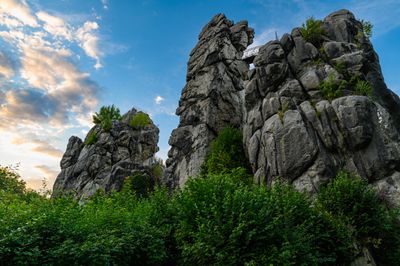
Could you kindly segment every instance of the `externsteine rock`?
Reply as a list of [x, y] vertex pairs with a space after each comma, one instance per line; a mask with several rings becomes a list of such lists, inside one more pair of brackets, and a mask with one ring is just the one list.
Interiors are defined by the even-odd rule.
[[[381, 71], [378, 57], [363, 30], [363, 25], [348, 10], [340, 10], [329, 15], [321, 23], [324, 34], [313, 43], [304, 39], [299, 28], [295, 28], [291, 34], [286, 34], [279, 40], [269, 42], [260, 48], [253, 61], [255, 68], [249, 71], [246, 63], [241, 60], [244, 49], [252, 42], [253, 32], [245, 22], [234, 24], [221, 15], [217, 15], [204, 28], [199, 37], [199, 42], [193, 50], [188, 64], [187, 83], [183, 91], [177, 112], [180, 117], [180, 125], [173, 131], [170, 141], [171, 147], [164, 182], [171, 187], [183, 186], [188, 177], [198, 174], [208, 152], [210, 143], [221, 129], [228, 125], [240, 127], [243, 133], [243, 143], [257, 183], [262, 184], [271, 184], [279, 178], [287, 180], [299, 189], [314, 193], [342, 169], [358, 174], [378, 189], [391, 204], [400, 204], [400, 99], [386, 87]], [[367, 97], [356, 87], [362, 83], [371, 85], [372, 91]], [[333, 90], [330, 96], [322, 90], [324, 86]], [[334, 93], [340, 87], [341, 93]]]
[[[359, 174], [380, 190], [390, 203], [400, 204], [400, 109], [399, 98], [385, 86], [378, 59], [370, 42], [363, 34], [362, 23], [356, 20], [353, 14], [344, 9], [328, 15], [322, 22], [321, 26], [324, 31], [321, 41], [314, 44], [306, 41], [297, 27], [291, 34], [285, 34], [280, 41], [272, 41], [263, 46], [254, 60], [255, 68], [250, 71], [245, 93], [246, 120], [243, 126], [244, 143], [257, 183], [271, 184], [280, 177], [287, 180], [299, 189], [314, 193], [341, 169]], [[335, 82], [334, 88], [341, 84], [343, 88], [342, 94], [333, 99], [327, 100], [320, 87]], [[369, 97], [360, 95], [356, 88], [364, 80], [371, 85], [372, 93]]]
[[142, 127], [132, 128], [129, 123], [134, 115], [139, 112], [132, 108], [129, 112], [122, 116], [121, 121], [114, 121], [111, 129], [108, 133], [102, 129], [100, 125], [95, 125], [86, 136], [86, 141], [91, 135], [96, 134], [96, 141], [92, 144], [86, 144], [79, 138], [74, 136], [70, 138], [66, 151], [61, 161], [61, 171], [56, 180], [53, 189], [53, 196], [57, 196], [60, 193], [72, 193], [77, 199], [84, 199], [94, 194], [97, 190], [101, 189], [107, 192], [120, 190], [126, 177], [139, 173], [150, 178], [155, 178], [152, 174], [152, 166], [157, 163], [154, 155], [158, 150], [158, 139], [159, 129], [151, 122], [148, 126]]
[[169, 158], [166, 163], [167, 168], [165, 173], [164, 182], [170, 187], [176, 187], [185, 183], [188, 177], [197, 175], [209, 150], [210, 143], [216, 136], [219, 131], [228, 125], [240, 127], [243, 122], [244, 105], [243, 101], [244, 79], [248, 70], [248, 64], [242, 60], [243, 52], [253, 40], [253, 30], [249, 28], [246, 21], [239, 22], [235, 24], [226, 18], [222, 13], [214, 17], [203, 29], [199, 36], [199, 42], [190, 54], [186, 79], [187, 83], [183, 90], [176, 114], [180, 116], [180, 122], [178, 128], [173, 131], [169, 141], [171, 148], [168, 154]]

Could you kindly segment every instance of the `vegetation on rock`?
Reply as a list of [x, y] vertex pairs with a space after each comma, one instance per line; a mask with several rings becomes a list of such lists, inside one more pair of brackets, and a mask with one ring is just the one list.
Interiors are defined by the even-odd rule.
[[96, 143], [97, 139], [97, 135], [96, 132], [93, 132], [89, 133], [84, 142], [84, 145], [91, 145], [95, 143]]
[[343, 89], [345, 89], [347, 82], [344, 80], [337, 80], [333, 74], [330, 74], [327, 78], [327, 79], [322, 82], [321, 83], [319, 88], [320, 88], [325, 99], [330, 100], [330, 101], [343, 95]]
[[138, 112], [138, 113], [134, 115], [129, 124], [132, 128], [143, 128], [147, 126], [152, 124], [152, 122], [148, 114], [142, 112]]
[[112, 121], [115, 120], [119, 120], [121, 119], [120, 110], [116, 107], [113, 105], [109, 106], [102, 106], [100, 109], [99, 113], [96, 112], [93, 116], [93, 123], [98, 124], [100, 124], [103, 130], [107, 132], [111, 130], [112, 126]]
[[358, 79], [355, 86], [355, 93], [358, 95], [371, 96], [372, 94], [372, 88], [368, 81], [364, 80], [362, 80]]
[[363, 33], [365, 37], [370, 38], [372, 37], [372, 30], [373, 26], [371, 22], [363, 20], [361, 20]]
[[311, 18], [307, 19], [305, 25], [304, 22], [301, 28], [300, 27], [300, 32], [303, 38], [308, 42], [309, 42], [313, 44], [317, 47], [319, 47], [322, 40], [322, 35], [323, 37], [324, 32], [321, 26], [322, 24], [323, 23], [319, 20], [315, 20], [313, 17], [309, 17]]

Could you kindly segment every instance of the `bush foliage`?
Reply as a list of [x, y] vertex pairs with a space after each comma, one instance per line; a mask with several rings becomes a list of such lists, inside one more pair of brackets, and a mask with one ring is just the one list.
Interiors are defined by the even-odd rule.
[[279, 183], [270, 188], [250, 184], [243, 179], [246, 171], [240, 168], [217, 174], [209, 174], [204, 178], [191, 179], [183, 189], [172, 194], [158, 187], [144, 198], [128, 186], [121, 191], [109, 194], [99, 191], [82, 206], [73, 199], [67, 196], [49, 199], [32, 192], [28, 192], [22, 187], [17, 174], [3, 167], [0, 195], [0, 265], [347, 265], [354, 259], [356, 252], [354, 242], [368, 246], [383, 265], [396, 265], [399, 260], [399, 214], [386, 208], [372, 189], [362, 180], [346, 173], [342, 173], [322, 190], [315, 200], [285, 184]]
[[248, 163], [247, 161], [242, 143], [243, 143], [242, 136], [240, 130], [232, 127], [227, 127], [220, 131], [215, 140], [211, 142], [211, 151], [203, 167], [205, 172], [211, 174], [216, 174], [229, 171], [235, 169], [239, 167], [243, 167], [247, 168]]
[[302, 36], [306, 41], [311, 43], [315, 45], [317, 47], [319, 47], [322, 41], [322, 37], [324, 33], [324, 31], [321, 26], [322, 26], [322, 22], [320, 20], [316, 20], [312, 17], [311, 16], [308, 20], [307, 18], [305, 25], [304, 22], [301, 28], [300, 27], [300, 32]]
[[152, 121], [147, 113], [139, 112], [134, 115], [129, 124], [130, 124], [131, 127], [136, 128], [143, 128], [152, 124]]
[[341, 81], [336, 80], [334, 75], [330, 74], [327, 78], [327, 79], [322, 82], [321, 83], [319, 87], [325, 99], [329, 100], [330, 101], [343, 95], [343, 91], [346, 87], [348, 83], [344, 80], [339, 80]]
[[95, 115], [93, 115], [93, 123], [98, 124], [100, 124], [103, 130], [107, 132], [111, 130], [112, 126], [112, 121], [115, 120], [119, 120], [121, 119], [120, 110], [116, 107], [113, 105], [109, 106], [102, 106], [100, 109], [99, 113], [95, 113]]

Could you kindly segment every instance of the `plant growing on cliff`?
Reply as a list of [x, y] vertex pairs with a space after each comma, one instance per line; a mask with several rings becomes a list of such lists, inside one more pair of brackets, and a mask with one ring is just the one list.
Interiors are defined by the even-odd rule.
[[285, 103], [282, 103], [278, 110], [278, 115], [282, 123], [283, 123], [284, 116], [285, 112], [289, 110], [289, 106], [288, 102], [283, 102]]
[[363, 20], [361, 20], [363, 33], [365, 37], [370, 38], [372, 37], [372, 30], [373, 26], [371, 22]]
[[84, 142], [84, 145], [91, 145], [95, 143], [96, 143], [97, 139], [97, 135], [96, 132], [93, 132], [89, 133]]
[[319, 87], [325, 99], [329, 100], [330, 101], [336, 98], [341, 97], [343, 93], [343, 89], [345, 89], [348, 83], [344, 80], [339, 80], [341, 81], [336, 80], [335, 76], [332, 73], [328, 75], [327, 79], [322, 82], [321, 83]]
[[300, 32], [302, 36], [306, 41], [311, 43], [318, 47], [320, 46], [324, 32], [324, 31], [321, 26], [322, 26], [322, 22], [319, 20], [315, 20], [313, 17], [309, 17], [311, 18], [307, 19], [305, 25], [304, 22], [301, 28], [300, 27]]
[[371, 97], [372, 93], [372, 88], [368, 81], [364, 80], [362, 80], [358, 79], [355, 86], [355, 93], [358, 95], [362, 95]]
[[99, 112], [98, 113], [96, 112], [93, 116], [93, 123], [98, 124], [100, 124], [103, 130], [107, 132], [111, 130], [112, 126], [112, 121], [115, 120], [121, 120], [120, 110], [116, 107], [113, 105], [109, 106], [103, 106], [101, 107]]
[[147, 113], [139, 112], [134, 115], [129, 124], [132, 128], [143, 128], [152, 124], [152, 121]]

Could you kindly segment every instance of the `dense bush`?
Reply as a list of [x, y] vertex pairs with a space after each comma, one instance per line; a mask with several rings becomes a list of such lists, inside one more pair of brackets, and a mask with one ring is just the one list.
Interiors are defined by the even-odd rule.
[[[1, 189], [0, 194], [0, 265], [347, 265], [355, 258], [354, 242], [368, 246], [383, 265], [396, 265], [399, 260], [399, 214], [386, 208], [379, 200], [375, 192], [364, 182], [350, 175], [342, 173], [330, 184], [323, 189], [315, 201], [288, 185], [280, 183], [271, 188], [249, 185], [243, 177], [247, 172], [240, 168], [216, 174], [209, 174], [204, 178], [191, 179], [183, 190], [172, 194], [157, 188], [146, 197], [139, 195], [127, 185], [122, 191], [109, 194], [99, 191], [82, 206], [69, 196], [50, 199], [25, 190]], [[6, 169], [5, 177], [11, 179], [1, 183], [14, 185], [15, 176]]]
[[214, 174], [225, 172], [240, 167], [247, 167], [248, 163], [245, 154], [242, 143], [243, 143], [242, 136], [240, 130], [232, 127], [227, 127], [220, 131], [215, 140], [211, 142], [211, 151], [209, 155], [206, 160], [203, 171], [207, 173]]
[[152, 124], [152, 121], [147, 113], [139, 112], [134, 115], [129, 124], [130, 124], [131, 127], [136, 128], [143, 128]]
[[107, 132], [111, 130], [112, 126], [112, 121], [115, 120], [119, 120], [121, 119], [120, 110], [116, 107], [113, 105], [109, 106], [102, 106], [100, 109], [99, 113], [95, 113], [95, 115], [93, 115], [93, 123], [98, 124], [100, 124], [103, 130]]
[[181, 265], [318, 265], [322, 264], [333, 265], [351, 261], [352, 257], [352, 244], [351, 239], [346, 229], [341, 223], [322, 213], [317, 213], [306, 196], [287, 185], [278, 184], [271, 189], [264, 187], [248, 186], [234, 170], [233, 174], [210, 175], [207, 179], [198, 179], [189, 181], [186, 188], [177, 196], [178, 224], [176, 232], [177, 243], [181, 256], [179, 260]]
[[10, 192], [12, 193], [21, 194], [25, 192], [25, 183], [18, 174], [15, 169], [10, 166], [0, 166], [0, 191]]
[[396, 214], [390, 210], [382, 203], [377, 194], [367, 183], [359, 177], [342, 171], [326, 188], [322, 189], [318, 195], [317, 204], [332, 215], [346, 221], [350, 225], [354, 228], [354, 235], [358, 243], [366, 246], [373, 250], [380, 260], [393, 265], [400, 260], [400, 225]]
[[320, 20], [316, 20], [312, 17], [308, 19], [307, 19], [305, 25], [304, 22], [301, 28], [300, 27], [300, 32], [302, 36], [306, 41], [311, 43], [318, 47], [320, 46], [324, 32], [324, 31], [321, 26], [322, 26], [322, 22]]

